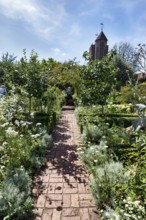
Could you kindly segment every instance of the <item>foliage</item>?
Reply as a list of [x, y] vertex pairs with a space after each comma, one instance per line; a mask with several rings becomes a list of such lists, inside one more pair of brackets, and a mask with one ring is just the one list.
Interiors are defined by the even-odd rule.
[[[135, 84], [137, 85], [132, 85], [122, 86], [120, 90], [118, 91], [120, 92], [115, 92], [114, 94], [110, 94], [112, 95], [109, 100], [113, 101], [114, 102], [124, 104], [126, 105], [126, 103], [133, 104], [133, 105], [139, 103], [146, 103], [146, 99], [145, 92], [146, 83], [144, 82], [140, 83]], [[111, 97], [114, 96], [114, 98]]]
[[138, 44], [137, 49], [136, 47], [135, 57], [137, 61], [138, 65], [137, 68], [140, 69], [140, 70], [145, 72], [146, 70], [146, 45], [144, 44]]
[[28, 216], [26, 215], [31, 211], [32, 207], [32, 203], [30, 195], [31, 195], [31, 180], [28, 174], [22, 166], [21, 167], [14, 170], [9, 170], [6, 177], [5, 181], [4, 181], [0, 190], [0, 216], [4, 216], [3, 217], [4, 220], [9, 219], [21, 219]]
[[105, 104], [109, 94], [112, 89], [112, 86], [114, 82], [115, 74], [115, 68], [114, 68], [112, 59], [114, 54], [113, 55], [113, 52], [110, 53], [100, 61], [94, 60], [96, 61], [89, 61], [88, 65], [83, 65], [81, 69], [81, 81], [82, 79], [81, 90], [79, 96], [80, 100], [83, 105], [100, 104], [104, 105]]
[[[98, 208], [102, 209], [101, 210], [102, 219], [107, 220], [127, 219], [131, 220], [138, 219], [144, 219], [145, 211], [145, 203], [146, 193], [144, 189], [146, 184], [145, 171], [146, 170], [145, 155], [146, 151], [145, 146], [146, 146], [145, 131], [141, 130], [137, 131], [131, 130], [131, 133], [127, 133], [126, 129], [123, 128], [122, 120], [117, 127], [113, 124], [111, 125], [106, 122], [106, 118], [102, 119], [101, 118], [98, 110], [100, 106], [80, 107], [76, 110], [77, 117], [79, 121], [79, 124], [83, 126], [83, 131], [86, 131], [86, 128], [91, 126], [95, 128], [98, 127], [102, 133], [102, 137], [98, 139], [99, 141], [98, 146], [91, 137], [94, 136], [95, 131], [93, 130], [90, 135], [86, 135], [86, 138], [84, 142], [84, 146], [79, 149], [80, 153], [85, 165], [92, 174], [91, 187]], [[123, 104], [122, 108], [118, 107], [119, 113], [120, 111], [127, 112], [126, 108]], [[114, 111], [115, 105], [109, 104], [109, 111]], [[128, 112], [130, 112], [130, 104], [128, 107]], [[108, 104], [106, 110], [106, 112], [108, 108]]]
[[[51, 58], [40, 61], [36, 52], [32, 51], [28, 59], [24, 49], [23, 57], [19, 61], [15, 62], [15, 57], [5, 54], [0, 62], [0, 80], [6, 86], [7, 92], [6, 96], [0, 100], [0, 130], [1, 134], [0, 139], [0, 218], [9, 219], [16, 219], [27, 218], [28, 213], [32, 207], [32, 202], [30, 198], [32, 176], [45, 162], [45, 157], [47, 149], [52, 147], [52, 140], [51, 131], [56, 122], [59, 117], [61, 106], [65, 101], [65, 90], [69, 85], [72, 89], [75, 103], [80, 106], [76, 111], [77, 118], [84, 138], [84, 146], [80, 150], [81, 156], [93, 177], [91, 187], [98, 207], [102, 208], [102, 214], [105, 219], [133, 219], [138, 218], [144, 219], [145, 187], [145, 157], [146, 147], [145, 131], [140, 130], [136, 131], [132, 130], [128, 133], [124, 126], [122, 117], [117, 118], [118, 123], [112, 119], [111, 123], [111, 115], [127, 115], [131, 114], [135, 116], [131, 103], [135, 104], [140, 100], [145, 100], [145, 84], [139, 84], [133, 85], [133, 78], [126, 78], [132, 75], [132, 67], [123, 59], [129, 59], [126, 49], [122, 58], [116, 57], [116, 64], [114, 63], [115, 53], [112, 51], [100, 61], [92, 61], [88, 59], [88, 53], [83, 54], [87, 59], [87, 65], [79, 66], [75, 60], [63, 63], [57, 62]], [[136, 56], [142, 68], [145, 61], [145, 46], [140, 44]], [[124, 87], [121, 85], [126, 85], [128, 79], [132, 88], [131, 92], [128, 86]], [[124, 103], [121, 105], [114, 105], [108, 101]], [[118, 85], [116, 85], [116, 79], [118, 79]], [[117, 94], [116, 88], [120, 89]], [[125, 45], [127, 50], [129, 45]], [[123, 210], [126, 210], [125, 216]]]
[[99, 141], [101, 138], [103, 134], [102, 130], [97, 126], [96, 126], [93, 124], [89, 124], [84, 128], [83, 133], [84, 139], [87, 143], [87, 141], [93, 143], [99, 143]]
[[7, 82], [10, 75], [11, 75], [15, 68], [15, 64], [16, 56], [12, 55], [7, 52], [4, 55], [3, 53], [0, 61], [0, 83], [6, 85], [4, 86], [8, 86]]
[[80, 76], [80, 69], [77, 62], [74, 60], [76, 59], [72, 60], [71, 60], [67, 62], [64, 62], [62, 66], [61, 75], [60, 73], [61, 77], [61, 84], [65, 86], [66, 89], [67, 86], [71, 86], [73, 88], [73, 92], [76, 94], [78, 94], [80, 90], [80, 85], [81, 81]]
[[[0, 145], [1, 145], [0, 152], [1, 160], [0, 158], [1, 168], [1, 178], [4, 177], [6, 170], [10, 167], [20, 167], [22, 164], [29, 172], [33, 172], [36, 170], [40, 168], [41, 164], [45, 162], [44, 159], [46, 148], [52, 145], [52, 140], [51, 136], [48, 136], [48, 142], [44, 142], [43, 139], [48, 134], [44, 133], [44, 129], [41, 129], [41, 123], [38, 128], [37, 124], [33, 124], [33, 120], [27, 121], [24, 117], [23, 121], [21, 117], [19, 120], [19, 116], [18, 114], [16, 119], [15, 117], [14, 119], [15, 107], [18, 108], [22, 107], [14, 104], [18, 104], [17, 100], [16, 98], [16, 103], [15, 102], [11, 103], [9, 97], [8, 99], [8, 103], [6, 98], [5, 100], [0, 102], [2, 111], [1, 114], [1, 119], [2, 119], [0, 127], [1, 132]], [[9, 102], [9, 111], [6, 112], [5, 106], [7, 102], [8, 105]], [[15, 120], [11, 120], [11, 116], [13, 119]], [[33, 126], [36, 125], [36, 127]]]
[[77, 94], [80, 86], [79, 82], [80, 78], [79, 66], [75, 60], [67, 62], [63, 64], [56, 61], [50, 58], [47, 60], [39, 60], [38, 55], [35, 51], [32, 51], [28, 57], [25, 49], [22, 58], [16, 62], [14, 56], [7, 54], [3, 55], [2, 59], [0, 62], [0, 82], [3, 83], [6, 88], [6, 95], [0, 99], [0, 182], [0, 218], [7, 219], [26, 219], [28, 214], [32, 210], [31, 189], [31, 180], [33, 176], [46, 162], [46, 151], [53, 146], [53, 141], [51, 133], [54, 126], [60, 116], [61, 107], [65, 101], [65, 90], [68, 85], [72, 87], [73, 91]]
[[55, 113], [59, 112], [60, 114], [60, 105], [61, 107], [64, 102], [65, 98], [65, 94], [62, 90], [61, 92], [60, 89], [56, 87], [50, 87], [50, 89], [49, 87], [44, 95], [44, 106], [46, 107], [45, 111], [47, 112], [45, 113], [57, 112]]
[[120, 42], [119, 44], [115, 44], [113, 47], [113, 51], [114, 49], [118, 55], [119, 56], [127, 63], [134, 65], [135, 65], [136, 60], [135, 57], [135, 50], [131, 44], [126, 42]]
[[109, 103], [106, 107], [105, 111], [103, 112], [106, 113], [106, 112], [110, 114], [115, 113], [119, 113], [120, 114], [124, 113], [127, 114], [125, 113], [129, 114], [133, 112], [133, 107], [131, 103], [127, 104], [129, 103], [124, 104], [126, 103], [122, 104], [117, 104]]
[[108, 161], [108, 159], [107, 146], [104, 141], [102, 141], [98, 144], [100, 145], [90, 145], [85, 149], [79, 148], [79, 149], [81, 152], [82, 159], [83, 159], [85, 163], [88, 167], [88, 169], [94, 173], [95, 172], [94, 167], [98, 165], [98, 166], [102, 166], [105, 162], [106, 161]]
[[38, 56], [36, 52], [32, 51], [28, 62], [26, 55], [26, 50], [23, 50], [24, 54], [23, 56], [18, 64], [18, 73], [16, 74], [16, 78], [18, 75], [18, 79], [16, 80], [15, 78], [15, 84], [19, 86], [19, 87], [22, 86], [25, 90], [29, 100], [29, 112], [31, 112], [32, 104], [32, 97], [34, 97], [40, 99], [41, 102], [42, 100], [43, 94], [46, 90], [48, 86], [47, 83], [47, 74], [44, 72], [42, 72], [41, 64], [39, 60], [38, 61]]
[[114, 58], [114, 65], [117, 70], [116, 77], [115, 75], [116, 80], [116, 84], [115, 89], [118, 90], [123, 86], [125, 86], [127, 84], [129, 77], [130, 76], [134, 81], [134, 70], [133, 66], [132, 66], [128, 63], [125, 61], [124, 60], [121, 56], [116, 55]]
[[6, 219], [20, 219], [25, 218], [28, 212], [32, 209], [31, 192], [31, 179], [35, 172], [39, 170], [42, 165], [46, 162], [45, 156], [48, 148], [52, 147], [52, 136], [48, 134], [45, 127], [40, 123], [36, 123], [32, 115], [24, 114], [23, 109], [24, 102], [20, 100], [19, 95], [14, 94], [4, 98], [0, 100], [0, 130], [1, 134], [0, 139], [0, 217], [2, 216]]
[[81, 154], [84, 161], [87, 165], [90, 171], [92, 171], [93, 177], [91, 181], [91, 188], [97, 204], [99, 208], [104, 208], [106, 204], [111, 205], [109, 206], [114, 206], [114, 198], [115, 190], [114, 186], [118, 183], [120, 182], [122, 183], [125, 179], [123, 166], [122, 163], [113, 161], [112, 157], [109, 156], [107, 150], [108, 147], [105, 140], [102, 140], [99, 145], [92, 145], [90, 146]]
[[115, 100], [120, 103], [130, 103], [134, 104], [138, 102], [138, 98], [136, 94], [135, 94], [131, 88], [131, 86], [130, 85], [126, 86], [121, 87], [121, 88], [118, 94], [117, 92], [115, 96], [116, 96]]

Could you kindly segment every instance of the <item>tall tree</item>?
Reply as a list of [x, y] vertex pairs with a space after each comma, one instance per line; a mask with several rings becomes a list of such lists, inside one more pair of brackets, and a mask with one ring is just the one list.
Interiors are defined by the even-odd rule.
[[137, 65], [136, 64], [135, 53], [135, 49], [130, 43], [124, 42], [120, 42], [119, 44], [115, 44], [113, 47], [113, 50], [115, 50], [117, 55], [121, 57], [124, 61], [132, 65], [133, 66]]
[[121, 56], [117, 55], [114, 58], [113, 63], [115, 67], [117, 70], [115, 78], [116, 78], [116, 84], [115, 88], [118, 90], [122, 87], [120, 86], [125, 86], [128, 80], [129, 80], [129, 76], [132, 80], [134, 77], [134, 69], [132, 65], [131, 65], [122, 58]]
[[138, 47], [136, 48], [135, 57], [137, 61], [137, 67], [138, 69], [143, 71], [146, 72], [146, 45], [144, 44], [138, 44]]
[[[12, 80], [11, 76], [15, 69], [15, 66], [16, 62], [15, 62], [17, 57], [8, 53], [8, 52], [4, 53], [3, 52], [0, 62], [0, 81], [1, 85], [2, 83], [6, 84], [7, 87], [10, 87], [9, 84], [10, 81]], [[10, 79], [11, 77], [11, 80]]]
[[18, 71], [17, 75], [19, 76], [19, 80], [17, 83], [26, 91], [29, 101], [29, 113], [31, 110], [32, 102], [32, 98], [34, 97], [39, 99], [41, 104], [41, 102], [42, 98], [47, 88], [48, 84], [47, 77], [48, 77], [46, 73], [43, 70], [42, 72], [42, 67], [41, 63], [38, 59], [38, 55], [35, 51], [31, 51], [30, 57], [28, 61], [26, 55], [26, 50], [24, 50], [24, 52], [23, 56], [20, 61], [18, 67]]
[[[81, 86], [80, 95], [81, 102], [85, 105], [98, 104], [104, 105], [105, 104], [110, 92], [113, 88], [114, 83], [115, 84], [114, 78], [115, 80], [115, 76], [116, 70], [113, 64], [113, 59], [114, 53], [113, 51], [109, 53], [100, 61], [97, 60], [88, 62], [87, 65], [83, 65], [81, 69], [81, 78], [82, 82]], [[88, 56], [87, 52], [83, 54], [87, 60], [89, 56]]]

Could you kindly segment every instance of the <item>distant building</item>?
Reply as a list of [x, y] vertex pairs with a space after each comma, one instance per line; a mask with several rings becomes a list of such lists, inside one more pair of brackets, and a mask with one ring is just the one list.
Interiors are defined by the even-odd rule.
[[135, 71], [136, 80], [141, 81], [146, 81], [146, 72], [144, 71], [137, 71], [136, 73]]
[[108, 53], [108, 47], [107, 42], [108, 40], [102, 30], [101, 32], [97, 37], [95, 41], [95, 44], [91, 44], [90, 48], [89, 49], [90, 58], [93, 60], [97, 59], [100, 60]]

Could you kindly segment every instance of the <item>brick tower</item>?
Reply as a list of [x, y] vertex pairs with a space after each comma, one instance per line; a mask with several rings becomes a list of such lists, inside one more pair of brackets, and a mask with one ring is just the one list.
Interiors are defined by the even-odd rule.
[[108, 47], [107, 42], [108, 40], [105, 35], [102, 29], [100, 33], [97, 37], [95, 41], [95, 44], [91, 44], [89, 51], [90, 55], [90, 58], [93, 60], [97, 59], [100, 60], [108, 53]]

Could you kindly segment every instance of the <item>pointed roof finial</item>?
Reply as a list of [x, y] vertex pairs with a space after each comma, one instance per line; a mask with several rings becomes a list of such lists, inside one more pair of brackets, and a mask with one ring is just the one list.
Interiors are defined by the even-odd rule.
[[101, 24], [101, 31], [103, 31], [103, 25], [104, 25], [101, 21], [100, 26]]

